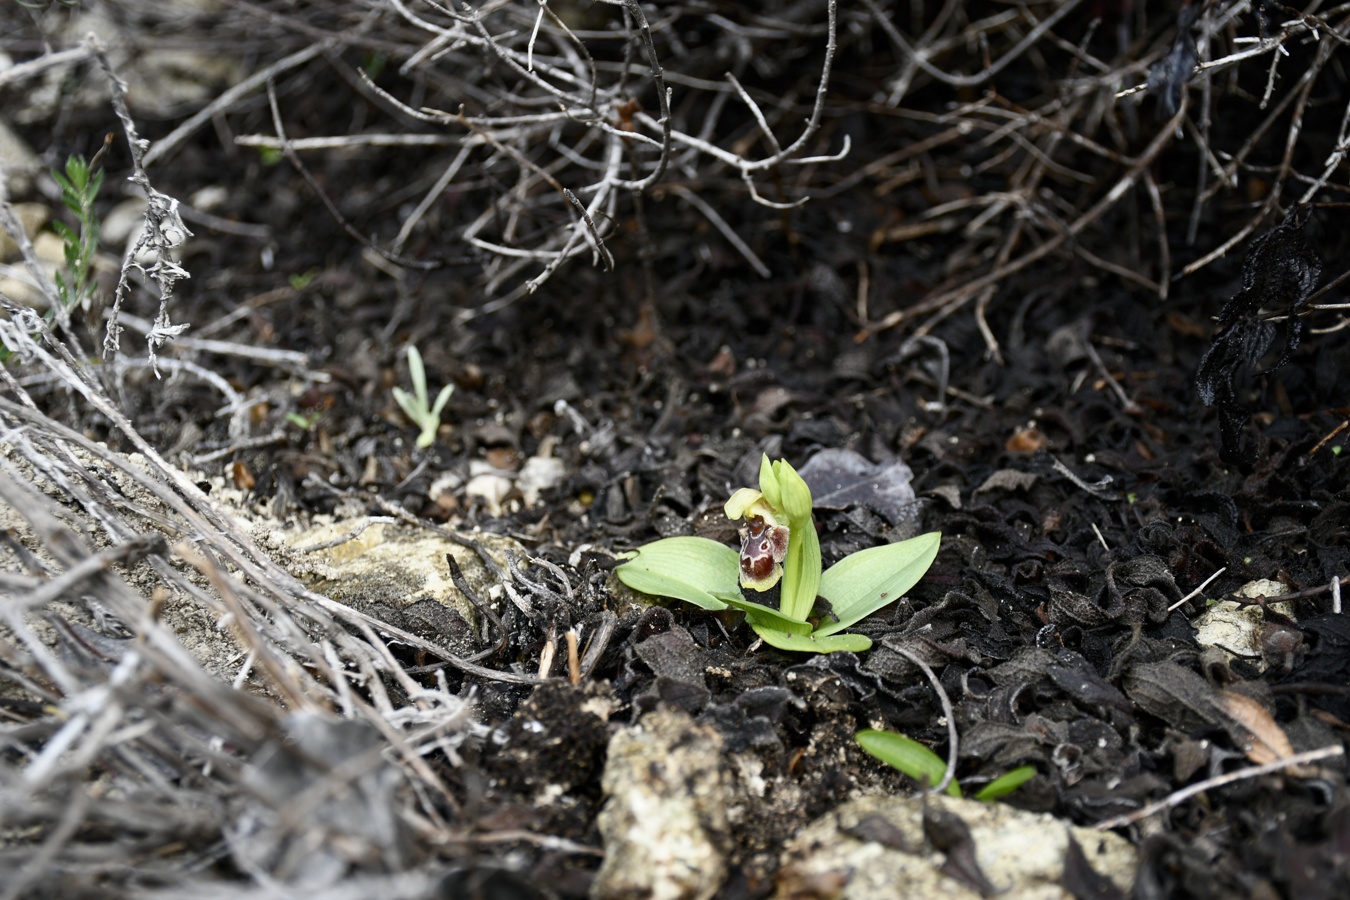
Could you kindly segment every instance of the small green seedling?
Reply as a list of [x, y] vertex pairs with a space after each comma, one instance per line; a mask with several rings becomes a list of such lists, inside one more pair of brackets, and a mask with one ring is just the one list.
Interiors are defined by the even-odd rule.
[[[784, 459], [771, 464], [766, 455], [761, 462], [759, 489], [740, 488], [723, 507], [729, 519], [744, 519], [740, 552], [710, 539], [695, 537], [668, 537], [640, 547], [615, 571], [622, 583], [645, 594], [683, 600], [709, 610], [737, 608], [764, 642], [782, 650], [825, 653], [841, 650], [860, 652], [869, 649], [872, 641], [864, 635], [839, 633], [904, 595], [925, 574], [938, 552], [940, 532], [854, 553], [823, 573], [820, 545], [813, 520], [810, 488]], [[779, 609], [747, 600], [741, 588], [762, 592], [781, 586]], [[813, 619], [819, 597], [826, 601], [825, 614]]]
[[64, 173], [53, 171], [52, 175], [62, 189], [62, 203], [75, 214], [79, 223], [79, 232], [60, 221], [53, 222], [52, 228], [63, 240], [66, 269], [55, 274], [55, 282], [60, 299], [67, 309], [85, 301], [92, 295], [95, 287], [90, 275], [99, 240], [100, 224], [94, 209], [94, 204], [103, 182], [104, 172], [78, 156], [72, 155], [67, 160]]
[[287, 422], [304, 431], [309, 431], [313, 429], [322, 418], [322, 414], [318, 411], [303, 414], [292, 411], [285, 413], [284, 417]]
[[[855, 739], [866, 752], [924, 785], [940, 785], [946, 771], [946, 763], [928, 747], [902, 734], [882, 730], [866, 729], [856, 733]], [[975, 794], [975, 799], [986, 802], [1008, 795], [1037, 774], [1034, 766], [1026, 765], [1014, 769], [986, 785]], [[953, 778], [946, 790], [947, 795], [959, 798], [963, 796], [962, 789]]]
[[[55, 273], [55, 285], [60, 303], [66, 311], [91, 299], [97, 284], [90, 275], [99, 241], [100, 223], [93, 207], [103, 182], [104, 172], [98, 165], [103, 154], [100, 150], [90, 162], [76, 155], [69, 156], [63, 173], [54, 170], [50, 173], [62, 190], [62, 203], [77, 216], [79, 231], [62, 222], [53, 222], [52, 228], [63, 241], [65, 270]], [[13, 350], [0, 341], [0, 364], [6, 363], [13, 354]], [[55, 308], [47, 310], [43, 318], [48, 322], [55, 320]]]
[[454, 388], [450, 383], [441, 389], [434, 403], [429, 403], [425, 372], [421, 356], [416, 347], [409, 345], [407, 353], [410, 375], [414, 391], [412, 395], [396, 386], [392, 390], [394, 398], [405, 413], [421, 429], [415, 445], [421, 449], [429, 448], [434, 441], [440, 424], [440, 415]]

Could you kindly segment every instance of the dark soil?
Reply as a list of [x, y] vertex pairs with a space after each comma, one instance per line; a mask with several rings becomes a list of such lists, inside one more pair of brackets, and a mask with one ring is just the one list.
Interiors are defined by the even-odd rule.
[[[533, 295], [481, 312], [481, 259], [390, 279], [371, 266], [295, 172], [201, 132], [153, 177], [173, 197], [222, 183], [230, 192], [213, 216], [269, 226], [266, 245], [198, 223], [174, 317], [202, 336], [305, 353], [323, 382], [230, 356], [193, 355], [241, 391], [267, 398], [253, 419], [254, 436], [283, 435], [247, 448], [216, 414], [220, 396], [193, 379], [128, 378], [122, 403], [142, 435], [184, 460], [237, 446], [204, 469], [249, 487], [251, 501], [282, 519], [329, 512], [348, 489], [449, 528], [511, 534], [557, 570], [530, 567], [536, 618], [499, 604], [509, 641], [479, 665], [534, 673], [544, 643], [578, 625], [586, 639], [612, 621], [603, 652], [579, 684], [568, 683], [564, 655], [537, 689], [441, 668], [451, 690], [472, 689], [489, 734], [458, 764], [432, 759], [484, 834], [515, 829], [595, 847], [607, 740], [616, 728], [669, 705], [716, 729], [730, 751], [755, 754], [775, 787], [729, 836], [732, 876], [719, 896], [766, 896], [784, 840], [849, 795], [915, 787], [856, 748], [851, 735], [863, 726], [897, 729], [945, 754], [948, 734], [933, 687], [882, 639], [897, 641], [935, 668], [957, 709], [961, 782], [976, 784], [1028, 763], [1038, 775], [1005, 802], [1085, 825], [1130, 812], [1200, 779], [1252, 765], [1253, 724], [1237, 721], [1224, 698], [1252, 698], [1297, 752], [1344, 744], [1350, 719], [1350, 619], [1333, 610], [1332, 580], [1350, 571], [1350, 484], [1345, 461], [1344, 343], [1339, 334], [1309, 334], [1280, 368], [1277, 342], [1257, 375], [1235, 362], [1238, 443], [1225, 447], [1217, 408], [1203, 404], [1195, 380], [1223, 305], [1239, 292], [1251, 240], [1171, 287], [1164, 300], [1064, 249], [999, 281], [983, 312], [996, 354], [970, 303], [926, 327], [867, 328], [991, 264], [996, 242], [963, 262], [970, 239], [954, 231], [889, 242], [885, 229], [959, 194], [999, 190], [999, 172], [959, 177], [961, 147], [934, 152], [930, 177], [893, 193], [879, 189], [889, 170], [851, 178], [865, 164], [937, 130], [874, 107], [867, 65], [844, 63], [823, 144], [855, 131], [852, 156], [815, 172], [807, 205], [784, 213], [740, 202], [723, 212], [773, 274], [760, 278], [696, 212], [659, 184], [621, 223], [613, 274], [573, 260]], [[913, 469], [918, 516], [899, 526], [863, 507], [816, 512], [826, 566], [855, 550], [937, 529], [944, 536], [936, 564], [906, 597], [856, 628], [877, 642], [869, 653], [810, 658], [761, 647], [739, 617], [677, 606], [636, 608], [610, 575], [617, 554], [664, 535], [735, 536], [720, 507], [733, 488], [754, 483], [762, 453], [801, 466], [825, 448], [849, 448], [878, 463], [900, 458]], [[1124, 833], [1140, 843], [1137, 897], [1343, 897], [1350, 893], [1350, 799], [1340, 758], [1321, 761], [1306, 777], [1275, 774], [1207, 791]], [[400, 185], [434, 158], [370, 151], [309, 160], [360, 231], [386, 233]], [[480, 847], [456, 863], [515, 873], [517, 896], [585, 896], [599, 858], [528, 843]], [[1239, 658], [1198, 642], [1193, 622], [1213, 602], [1265, 578], [1297, 595], [1288, 614], [1266, 609], [1258, 653]], [[459, 489], [433, 503], [431, 483], [485, 460], [512, 474], [540, 454], [561, 459], [566, 476], [532, 505], [511, 494], [498, 510]], [[1220, 203], [1206, 209], [1194, 244], [1184, 243], [1195, 148], [1181, 142], [1157, 161], [1178, 270], [1237, 230]], [[310, 69], [286, 100], [296, 133], [339, 134], [360, 98], [330, 70]], [[437, 443], [421, 452], [389, 389], [407, 382], [404, 347], [420, 348], [432, 389], [455, 383]], [[1110, 247], [1158, 263], [1146, 194], [1137, 205], [1101, 219], [1084, 238], [1100, 257]], [[1346, 250], [1343, 209], [1313, 209], [1301, 233], [1335, 279]], [[37, 146], [88, 147], [109, 122], [88, 114], [23, 128]], [[104, 421], [53, 394], [49, 414], [104, 440], [120, 440]], [[231, 114], [234, 132], [267, 131], [265, 102]], [[424, 234], [411, 255], [468, 254]], [[418, 678], [435, 681], [424, 654], [396, 649]], [[1140, 153], [1157, 126], [1144, 121], [1127, 151]], [[714, 199], [740, 182], [695, 185]], [[106, 167], [126, 171], [126, 152], [114, 146]], [[153, 141], [177, 122], [143, 124]]]

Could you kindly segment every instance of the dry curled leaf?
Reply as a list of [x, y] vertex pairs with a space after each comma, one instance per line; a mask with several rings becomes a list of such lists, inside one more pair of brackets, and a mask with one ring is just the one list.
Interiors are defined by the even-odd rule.
[[[1249, 741], [1243, 749], [1250, 761], [1258, 765], [1270, 763], [1294, 755], [1294, 750], [1286, 734], [1269, 713], [1261, 704], [1249, 697], [1232, 691], [1220, 691], [1216, 698], [1219, 705], [1228, 716], [1248, 733]], [[1301, 766], [1290, 770], [1294, 774], [1307, 775], [1307, 770]]]

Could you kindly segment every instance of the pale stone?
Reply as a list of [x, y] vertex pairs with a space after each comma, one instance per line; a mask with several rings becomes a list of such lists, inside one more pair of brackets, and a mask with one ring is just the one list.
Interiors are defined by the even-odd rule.
[[602, 783], [607, 800], [597, 819], [606, 853], [590, 895], [597, 900], [643, 897], [647, 900], [706, 900], [716, 895], [728, 872], [722, 848], [730, 843], [726, 812], [732, 796], [721, 770], [723, 757], [721, 737], [710, 727], [696, 724], [685, 712], [663, 708], [644, 717], [637, 725], [618, 731], [610, 741]]
[[[873, 797], [855, 799], [815, 821], [795, 837], [786, 849], [777, 887], [777, 897], [814, 896], [807, 888], [827, 883], [838, 888], [829, 895], [843, 900], [869, 900], [883, 896], [892, 900], [929, 900], [940, 897], [952, 900], [979, 900], [980, 894], [970, 886], [941, 873], [947, 854], [935, 851], [923, 836], [923, 800], [919, 797]], [[1046, 814], [1029, 813], [1002, 803], [989, 803], [932, 795], [927, 801], [961, 817], [970, 830], [979, 867], [1002, 896], [1030, 900], [1071, 900], [1062, 880], [1069, 833], [1075, 837], [1092, 869], [1112, 880], [1128, 896], [1138, 863], [1135, 848], [1118, 835], [1074, 826]], [[865, 818], [879, 815], [897, 828], [910, 852], [846, 834]]]

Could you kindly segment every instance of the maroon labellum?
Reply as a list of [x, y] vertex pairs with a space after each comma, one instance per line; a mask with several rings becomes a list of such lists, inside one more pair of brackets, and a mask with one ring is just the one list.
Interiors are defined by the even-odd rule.
[[762, 517], [746, 516], [746, 527], [740, 531], [741, 541], [740, 565], [742, 585], [759, 590], [766, 590], [776, 584], [782, 573], [782, 564], [787, 552], [790, 531], [788, 527], [781, 525], [771, 525]]

